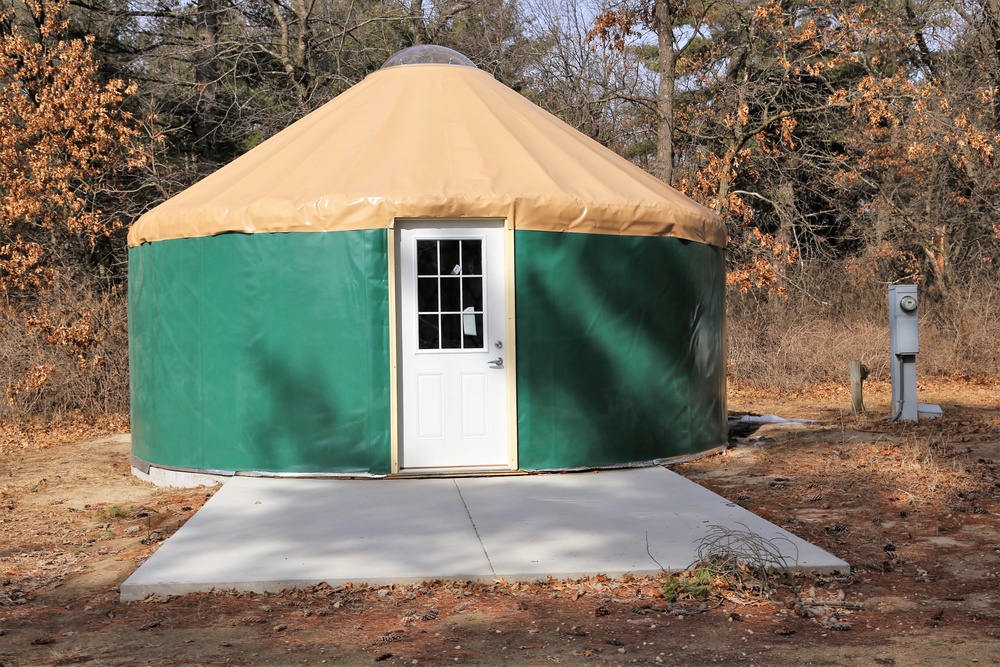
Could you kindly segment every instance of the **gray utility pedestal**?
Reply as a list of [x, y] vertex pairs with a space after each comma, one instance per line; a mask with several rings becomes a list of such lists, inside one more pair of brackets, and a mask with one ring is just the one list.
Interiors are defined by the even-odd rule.
[[918, 418], [918, 410], [916, 382], [916, 356], [919, 352], [918, 321], [918, 298], [916, 285], [893, 285], [888, 288], [892, 390], [892, 412], [894, 417], [915, 422]]

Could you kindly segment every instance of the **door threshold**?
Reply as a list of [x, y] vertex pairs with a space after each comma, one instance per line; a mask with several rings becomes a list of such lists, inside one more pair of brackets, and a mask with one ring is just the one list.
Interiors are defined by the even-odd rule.
[[523, 476], [531, 473], [520, 470], [515, 470], [505, 467], [470, 467], [468, 468], [418, 468], [402, 469], [397, 473], [390, 474], [386, 478], [396, 479], [441, 478], [476, 477], [511, 476]]

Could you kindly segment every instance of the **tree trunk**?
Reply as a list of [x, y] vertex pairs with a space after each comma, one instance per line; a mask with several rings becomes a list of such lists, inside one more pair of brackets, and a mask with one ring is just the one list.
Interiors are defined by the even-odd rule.
[[676, 65], [674, 43], [674, 15], [669, 0], [655, 0], [655, 14], [659, 61], [659, 88], [657, 98], [657, 153], [655, 174], [669, 185], [672, 181], [673, 163], [673, 139], [674, 119], [673, 115]]
[[986, 39], [992, 46], [992, 62], [988, 65], [993, 86], [992, 110], [993, 114], [993, 127], [995, 131], [1000, 131], [1000, 5], [996, 0], [988, 0], [983, 3], [987, 32]]
[[207, 173], [214, 170], [213, 164], [217, 156], [215, 149], [215, 135], [217, 128], [216, 97], [218, 74], [216, 63], [218, 27], [218, 15], [217, 0], [197, 0], [195, 22], [196, 38], [196, 49], [193, 55], [195, 83], [199, 98], [196, 112], [192, 119], [193, 145], [199, 162], [197, 169], [199, 173]]
[[411, 38], [413, 45], [421, 45], [429, 43], [429, 36], [423, 8], [423, 4], [422, 0], [411, 0], [410, 7], [410, 28]]
[[932, 236], [929, 241], [920, 243], [928, 260], [927, 264], [931, 278], [929, 286], [932, 297], [936, 300], [943, 300], [948, 296], [950, 277], [950, 248], [947, 238], [947, 226], [943, 224], [934, 227]]
[[269, 0], [276, 27], [276, 42], [274, 52], [279, 59], [300, 107], [307, 108], [311, 98], [315, 72], [312, 57], [312, 28], [311, 23], [313, 3], [294, 0], [290, 3], [283, 0]]

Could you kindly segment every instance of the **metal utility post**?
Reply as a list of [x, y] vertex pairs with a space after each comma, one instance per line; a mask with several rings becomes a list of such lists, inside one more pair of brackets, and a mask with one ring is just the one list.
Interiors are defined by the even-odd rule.
[[918, 419], [917, 385], [916, 380], [916, 356], [919, 351], [918, 328], [918, 302], [917, 287], [913, 285], [893, 285], [888, 288], [888, 302], [889, 306], [892, 396], [892, 406], [893, 418], [914, 421]]
[[888, 288], [888, 303], [889, 307], [892, 392], [892, 419], [916, 421], [920, 418], [934, 418], [943, 415], [940, 406], [933, 404], [919, 404], [917, 400], [916, 365], [916, 356], [919, 352], [918, 325], [918, 302], [917, 287], [913, 285], [895, 285]]

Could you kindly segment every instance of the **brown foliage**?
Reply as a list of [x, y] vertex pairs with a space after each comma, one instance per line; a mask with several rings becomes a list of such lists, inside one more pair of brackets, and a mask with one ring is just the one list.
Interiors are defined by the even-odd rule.
[[[100, 407], [105, 401], [93, 393], [100, 384], [105, 357], [101, 351], [109, 337], [121, 342], [123, 334], [102, 327], [120, 324], [95, 319], [94, 303], [108, 307], [108, 299], [122, 300], [111, 274], [116, 270], [112, 236], [123, 227], [119, 178], [143, 163], [138, 134], [122, 104], [136, 89], [120, 80], [101, 81], [93, 51], [93, 38], [71, 38], [66, 14], [67, 0], [29, 0], [0, 14], [0, 128], [0, 265], [0, 316], [8, 376], [4, 378], [6, 407], [17, 413], [41, 408]], [[54, 401], [45, 394], [53, 391], [65, 399], [65, 392], [76, 390], [75, 399]]]
[[0, 331], [5, 332], [0, 342], [0, 386], [5, 394], [0, 398], [0, 418], [28, 418], [34, 415], [56, 415], [79, 411], [97, 415], [128, 411], [128, 367], [126, 303], [122, 286], [103, 293], [90, 283], [76, 284], [58, 278], [51, 288], [38, 296], [39, 304], [29, 311], [6, 308], [0, 309]]
[[653, 22], [652, 13], [652, 3], [637, 2], [631, 5], [625, 4], [619, 7], [612, 7], [601, 12], [595, 20], [593, 27], [586, 37], [587, 41], [598, 39], [613, 46], [620, 51], [625, 49], [627, 39], [637, 35], [639, 26], [651, 26]]
[[853, 112], [860, 121], [851, 141], [859, 157], [855, 169], [860, 178], [870, 182], [877, 177], [879, 186], [868, 207], [858, 211], [856, 230], [871, 246], [888, 247], [894, 252], [907, 254], [915, 260], [914, 279], [925, 279], [935, 297], [944, 297], [950, 289], [960, 264], [965, 271], [978, 272], [974, 259], [989, 265], [997, 248], [990, 222], [1000, 211], [996, 203], [1000, 191], [996, 158], [1000, 134], [991, 127], [990, 113], [995, 90], [984, 83], [966, 81], [960, 90], [954, 80], [927, 79], [917, 80], [898, 74], [878, 80], [866, 76], [859, 84], [860, 94], [854, 102]]
[[0, 16], [7, 29], [0, 40], [0, 72], [4, 93], [0, 100], [0, 126], [8, 129], [0, 137], [0, 258], [4, 259], [0, 280], [1, 291], [23, 293], [46, 286], [65, 259], [58, 255], [77, 246], [90, 247], [123, 225], [115, 211], [108, 215], [98, 206], [114, 173], [141, 164], [137, 131], [129, 126], [130, 115], [119, 108], [124, 98], [136, 89], [119, 80], [100, 83], [93, 54], [93, 39], [67, 38], [66, 0], [26, 0], [25, 7], [33, 20], [26, 22], [12, 9]]
[[[853, 2], [771, 1], [759, 4], [730, 0], [716, 3], [667, 3], [681, 29], [674, 41], [675, 72], [684, 87], [673, 106], [677, 162], [673, 180], [678, 188], [719, 212], [729, 224], [731, 284], [767, 297], [786, 288], [784, 274], [797, 262], [811, 259], [861, 261], [889, 252], [900, 271], [882, 276], [887, 281], [924, 281], [933, 297], [945, 297], [957, 276], [990, 264], [999, 249], [990, 222], [996, 218], [1000, 187], [996, 157], [1000, 143], [998, 76], [989, 74], [995, 54], [976, 40], [976, 30], [990, 32], [991, 21], [980, 24], [935, 5], [861, 5]], [[655, 1], [631, 0], [614, 4], [597, 17], [587, 37], [621, 49], [636, 49], [641, 31], [655, 31]], [[930, 52], [924, 35], [937, 23], [955, 31], [955, 39]], [[658, 59], [645, 55], [653, 67], [665, 67], [662, 48]]]

